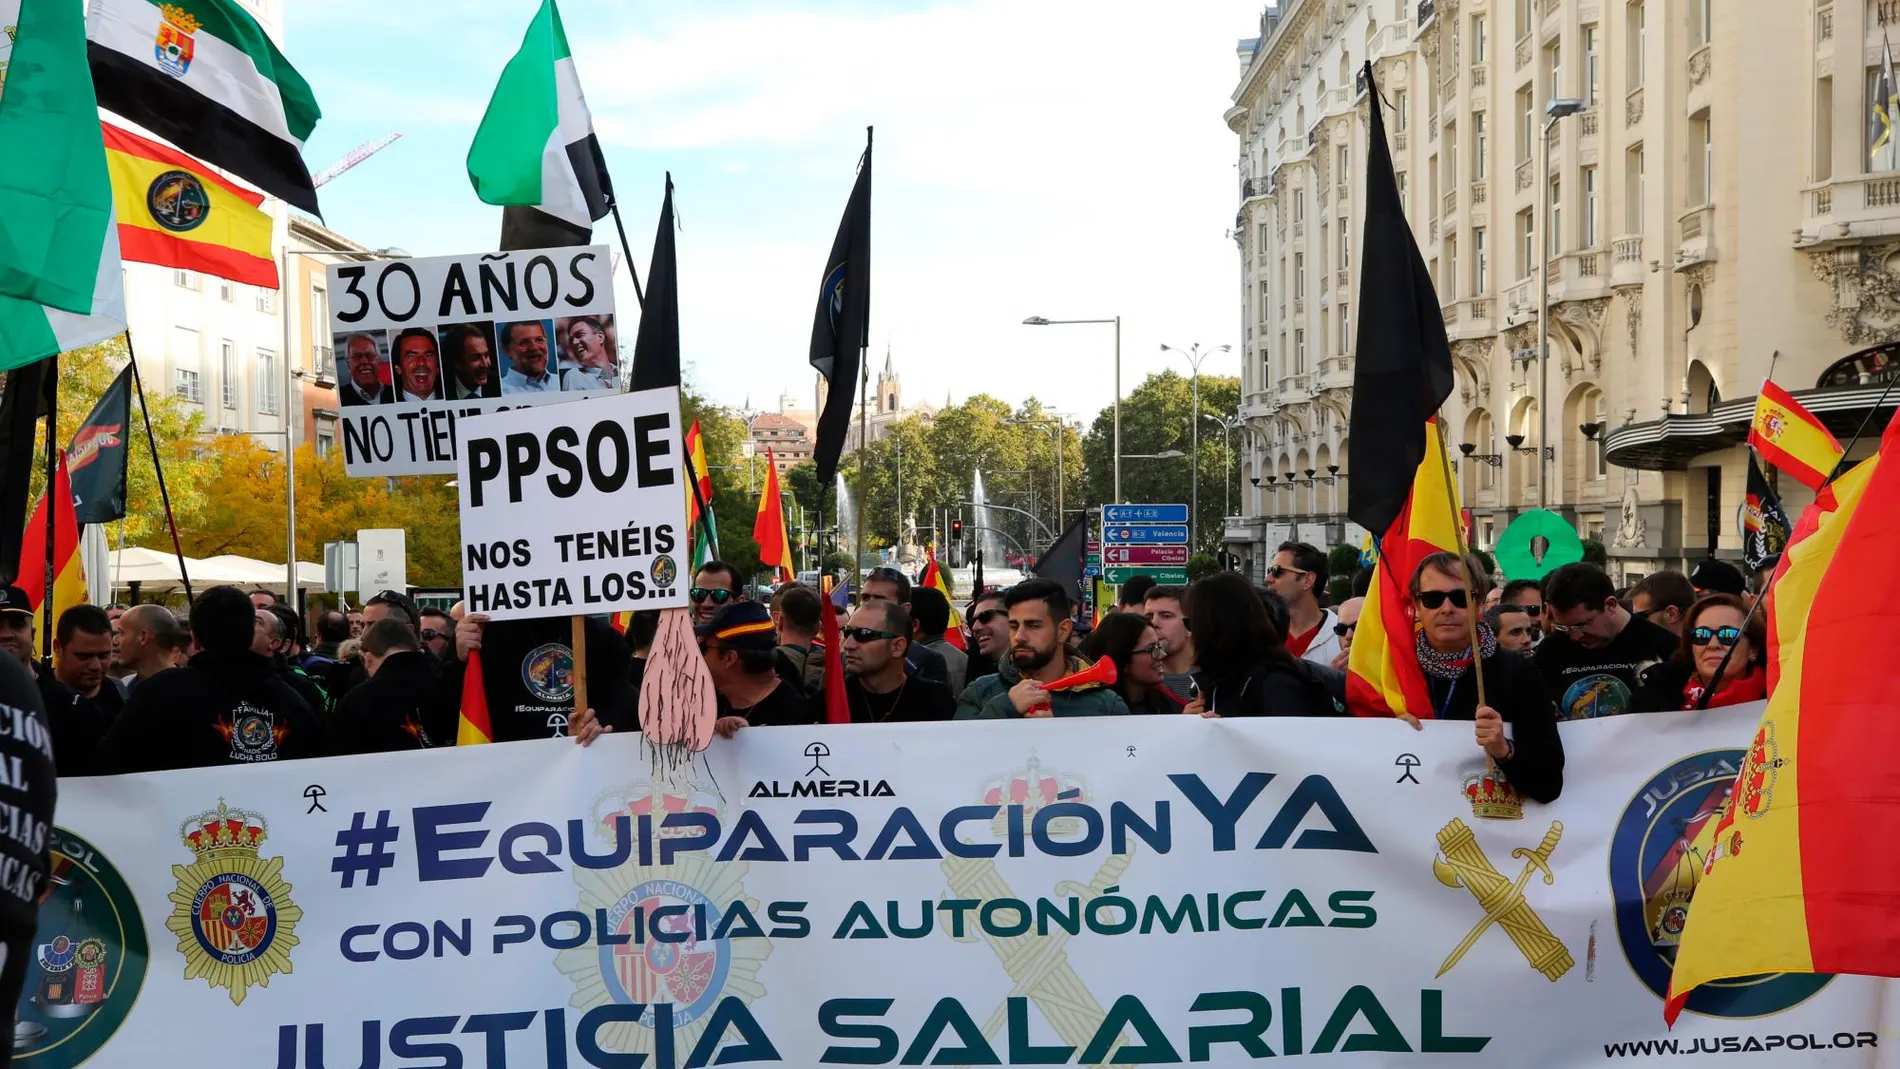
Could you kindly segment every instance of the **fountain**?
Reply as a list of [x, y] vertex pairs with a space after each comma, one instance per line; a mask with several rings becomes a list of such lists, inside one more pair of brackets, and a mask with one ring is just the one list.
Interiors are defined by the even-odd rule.
[[1006, 567], [1003, 543], [995, 523], [994, 512], [989, 506], [982, 475], [979, 469], [974, 475], [972, 497], [974, 522], [977, 528], [975, 545], [981, 553], [986, 569], [992, 574], [998, 574]]
[[840, 471], [836, 477], [837, 545], [840, 551], [846, 554], [853, 564], [847, 578], [855, 586], [859, 577], [861, 546], [857, 544], [856, 512], [844, 474]]

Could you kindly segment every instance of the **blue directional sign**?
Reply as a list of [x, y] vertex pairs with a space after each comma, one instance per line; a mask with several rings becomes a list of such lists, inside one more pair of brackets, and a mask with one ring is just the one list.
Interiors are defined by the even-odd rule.
[[1102, 576], [1102, 567], [1099, 565], [1085, 565], [1084, 574], [1084, 578], [1096, 578]]
[[1103, 523], [1106, 527], [1121, 524], [1186, 524], [1188, 520], [1188, 506], [1184, 503], [1167, 504], [1124, 504], [1104, 505]]
[[1104, 531], [1104, 539], [1108, 544], [1185, 545], [1188, 541], [1188, 527], [1184, 524], [1136, 524], [1120, 526], [1107, 526]]

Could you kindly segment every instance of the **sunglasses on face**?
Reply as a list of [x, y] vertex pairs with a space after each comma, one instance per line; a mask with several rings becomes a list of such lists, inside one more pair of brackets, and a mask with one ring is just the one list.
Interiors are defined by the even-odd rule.
[[689, 599], [697, 604], [710, 600], [716, 605], [724, 605], [732, 598], [733, 592], [727, 589], [694, 587], [689, 589]]
[[1332, 628], [1336, 636], [1343, 637], [1356, 631], [1356, 622], [1352, 623], [1336, 622]]
[[973, 619], [977, 624], [988, 625], [994, 620], [1000, 617], [1006, 617], [1007, 613], [1007, 609], [991, 609], [975, 615]]
[[894, 639], [900, 636], [888, 631], [865, 627], [843, 629], [843, 635], [861, 644], [882, 640]]
[[1167, 644], [1163, 641], [1158, 641], [1141, 648], [1140, 652], [1145, 652], [1153, 658], [1158, 660], [1165, 659], [1169, 652]]
[[1534, 617], [1540, 616], [1542, 608], [1541, 604], [1533, 604], [1523, 605], [1508, 603], [1498, 605], [1499, 612], [1503, 614], [1508, 613], [1520, 613]]
[[447, 633], [434, 629], [424, 629], [420, 632], [420, 636], [423, 640], [428, 641], [449, 637]]
[[1273, 565], [1268, 567], [1266, 574], [1271, 578], [1277, 579], [1289, 574], [1302, 575], [1313, 574], [1309, 571], [1289, 566]]
[[1740, 628], [1730, 626], [1713, 629], [1699, 626], [1690, 630], [1690, 640], [1692, 645], [1698, 647], [1706, 646], [1712, 641], [1718, 642], [1725, 647], [1734, 647], [1742, 635]]
[[1417, 602], [1426, 610], [1438, 610], [1448, 601], [1456, 608], [1463, 609], [1468, 608], [1468, 594], [1464, 588], [1445, 591], [1421, 591], [1416, 596]]

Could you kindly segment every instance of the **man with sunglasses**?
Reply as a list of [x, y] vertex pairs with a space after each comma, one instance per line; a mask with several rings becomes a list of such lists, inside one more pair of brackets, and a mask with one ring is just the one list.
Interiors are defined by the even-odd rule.
[[[1531, 798], [1548, 804], [1561, 793], [1564, 756], [1550, 703], [1535, 667], [1520, 655], [1501, 650], [1489, 627], [1481, 627], [1475, 658], [1472, 640], [1473, 605], [1466, 575], [1480, 575], [1476, 562], [1467, 563], [1452, 552], [1427, 555], [1414, 573], [1409, 588], [1414, 616], [1419, 626], [1415, 641], [1418, 660], [1427, 682], [1433, 713], [1440, 720], [1473, 720], [1476, 743], [1514, 786]], [[1484, 704], [1478, 703], [1478, 673], [1485, 689]]]
[[743, 600], [743, 581], [736, 568], [722, 561], [708, 560], [698, 570], [689, 589], [689, 598], [694, 606], [694, 622], [696, 626], [707, 624], [727, 604]]
[[1335, 613], [1336, 619], [1332, 629], [1338, 639], [1339, 651], [1330, 663], [1333, 668], [1343, 671], [1348, 669], [1351, 646], [1356, 633], [1356, 627], [1366, 602], [1365, 597], [1352, 597], [1341, 603]]
[[719, 610], [709, 622], [694, 627], [717, 695], [718, 709], [715, 731], [728, 739], [740, 727], [809, 724], [815, 720], [812, 702], [802, 691], [781, 679], [776, 666], [777, 634], [768, 609], [755, 601], [735, 602]]
[[1633, 711], [1632, 699], [1644, 668], [1673, 656], [1679, 640], [1667, 630], [1634, 615], [1620, 605], [1608, 575], [1594, 565], [1578, 561], [1555, 570], [1544, 582], [1548, 633], [1535, 652], [1534, 661], [1544, 679], [1546, 691], [1556, 699], [1559, 718], [1572, 720], [1624, 714]]
[[942, 721], [952, 719], [957, 706], [947, 687], [915, 675], [907, 667], [906, 656], [911, 646], [912, 619], [902, 606], [888, 600], [872, 599], [855, 611], [843, 632], [843, 665], [846, 677], [846, 703], [853, 723]]
[[[910, 620], [911, 582], [901, 570], [889, 567], [878, 567], [869, 572], [862, 585], [860, 605], [881, 601], [897, 605], [905, 610], [906, 618]], [[948, 689], [950, 685], [950, 674], [947, 662], [942, 654], [917, 641], [915, 633], [907, 633], [905, 637], [911, 640], [907, 647], [905, 659], [911, 675], [935, 681]]]
[[1327, 579], [1327, 561], [1324, 553], [1312, 545], [1299, 542], [1281, 543], [1267, 574], [1268, 587], [1286, 603], [1289, 622], [1285, 634], [1285, 647], [1293, 656], [1329, 666], [1340, 651], [1339, 635], [1333, 630], [1338, 618], [1319, 604]]
[[1677, 571], [1665, 570], [1649, 574], [1630, 591], [1629, 606], [1632, 615], [1656, 625], [1680, 637], [1683, 618], [1696, 599], [1697, 594], [1688, 577]]
[[1030, 579], [1013, 586], [1004, 596], [1010, 631], [1009, 657], [1000, 664], [996, 673], [975, 680], [957, 699], [956, 719], [994, 719], [1026, 717], [1124, 715], [1129, 711], [1120, 697], [1110, 688], [1097, 684], [1053, 692], [1044, 691], [1041, 685], [1089, 667], [1086, 660], [1066, 653], [1072, 630], [1072, 601], [1062, 585], [1049, 579]]
[[980, 594], [969, 604], [965, 617], [969, 632], [974, 641], [975, 652], [970, 655], [966, 673], [967, 679], [972, 682], [997, 671], [998, 665], [1008, 657], [1009, 635], [1007, 612], [1002, 591], [991, 590]]
[[420, 631], [421, 649], [430, 653], [439, 659], [447, 656], [453, 642], [454, 624], [446, 611], [435, 607], [421, 609]]

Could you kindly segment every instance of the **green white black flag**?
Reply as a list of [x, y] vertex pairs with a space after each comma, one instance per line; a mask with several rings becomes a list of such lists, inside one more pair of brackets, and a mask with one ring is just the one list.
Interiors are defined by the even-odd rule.
[[467, 157], [467, 170], [477, 195], [486, 204], [532, 207], [585, 232], [609, 211], [610, 183], [555, 0], [544, 0], [517, 53], [505, 66]]

